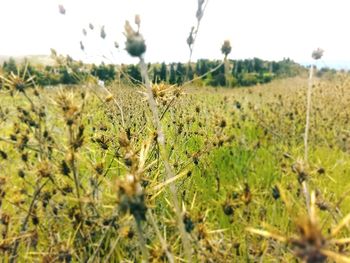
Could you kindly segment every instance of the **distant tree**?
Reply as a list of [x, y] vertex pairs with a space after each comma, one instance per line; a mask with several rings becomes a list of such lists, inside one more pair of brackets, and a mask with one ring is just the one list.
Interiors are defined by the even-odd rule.
[[93, 76], [97, 77], [101, 80], [106, 81], [113, 81], [115, 78], [116, 73], [115, 69], [113, 65], [108, 65], [108, 66], [103, 63], [101, 63], [98, 67], [95, 65], [92, 66], [91, 73]]
[[127, 74], [131, 77], [131, 81], [134, 83], [137, 83], [142, 82], [142, 77], [140, 71], [138, 67], [134, 65], [129, 65], [127, 68]]
[[161, 67], [159, 73], [159, 79], [160, 81], [164, 81], [164, 83], [167, 79], [167, 67], [165, 63], [163, 62], [161, 65]]
[[254, 58], [253, 61], [253, 66], [254, 72], [260, 73], [264, 71], [264, 67], [263, 67], [264, 65], [262, 64], [264, 64], [262, 60], [258, 58]]
[[77, 84], [78, 82], [78, 81], [73, 75], [69, 73], [67, 68], [65, 66], [61, 66], [59, 69], [60, 77], [60, 83], [65, 84]]
[[215, 87], [220, 86], [224, 86], [226, 85], [226, 81], [225, 74], [221, 72], [220, 71], [218, 75], [217, 73], [214, 77], [213, 75], [212, 78], [210, 82], [210, 85]]
[[195, 73], [198, 77], [200, 74], [200, 65], [199, 60], [198, 60], [195, 66]]
[[176, 73], [175, 68], [173, 62], [170, 66], [170, 70], [169, 83], [173, 85], [174, 84], [176, 83]]
[[12, 72], [16, 73], [17, 71], [17, 66], [15, 61], [14, 58], [10, 57], [8, 61], [3, 63], [3, 68], [4, 72], [8, 74]]
[[151, 82], [155, 83], [159, 83], [160, 81], [160, 71], [159, 71], [157, 66], [153, 66], [152, 68], [153, 74], [153, 81]]
[[186, 72], [186, 68], [184, 67], [182, 63], [177, 63], [176, 68], [176, 82], [178, 85], [182, 85], [183, 84]]
[[[199, 65], [200, 70], [198, 74], [197, 72], [198, 75], [203, 75], [209, 71], [209, 61], [205, 59], [202, 59], [197, 62], [198, 64], [199, 62], [200, 67]], [[205, 76], [204, 79], [206, 78]]]
[[193, 80], [194, 76], [194, 72], [192, 67], [193, 66], [189, 64], [188, 67], [187, 76], [187, 80]]

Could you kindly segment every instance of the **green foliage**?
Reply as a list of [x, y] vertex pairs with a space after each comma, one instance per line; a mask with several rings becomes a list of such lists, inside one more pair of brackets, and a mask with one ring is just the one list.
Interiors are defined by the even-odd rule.
[[138, 84], [138, 83], [142, 82], [142, 77], [139, 69], [138, 66], [133, 65], [129, 65], [128, 67], [127, 65], [126, 72], [128, 76], [130, 76], [132, 83]]
[[[112, 94], [78, 85], [73, 88], [53, 89], [28, 88], [14, 95], [6, 89], [1, 89], [0, 161], [3, 171], [0, 180], [1, 232], [3, 236], [0, 257], [7, 262], [13, 253], [18, 262], [27, 261], [52, 262], [59, 256], [62, 262], [103, 262], [140, 261], [140, 245], [136, 227], [131, 215], [141, 218], [143, 222], [141, 230], [146, 239], [151, 261], [163, 263], [164, 259], [157, 232], [160, 228], [166, 243], [174, 257], [184, 258], [183, 250], [179, 244], [179, 235], [174, 224], [173, 204], [169, 201], [169, 193], [163, 165], [159, 160], [159, 151], [154, 128], [147, 118], [149, 109], [140, 89], [135, 90], [135, 86], [111, 85], [107, 87]], [[184, 216], [185, 227], [192, 241], [193, 261], [228, 262], [274, 262], [293, 261], [294, 255], [288, 245], [278, 245], [273, 239], [266, 241], [247, 232], [247, 226], [258, 227], [266, 223], [277, 228], [288, 237], [295, 237], [295, 228], [290, 225], [298, 220], [299, 210], [306, 206], [299, 174], [307, 178], [310, 189], [317, 189], [316, 210], [324, 227], [321, 232], [327, 235], [328, 229], [336, 224], [342, 216], [332, 208], [334, 203], [343, 215], [350, 211], [349, 202], [341, 202], [348, 187], [350, 140], [346, 129], [350, 113], [348, 83], [345, 75], [343, 81], [321, 82], [313, 93], [315, 110], [310, 133], [310, 164], [302, 172], [295, 168], [303, 151], [303, 137], [305, 104], [303, 86], [308, 79], [275, 80], [264, 88], [236, 89], [188, 88], [185, 96], [178, 95], [181, 88], [171, 87], [164, 83], [153, 86], [158, 108], [163, 113], [161, 121], [167, 141], [170, 163], [176, 174], [177, 197], [185, 209]], [[28, 66], [31, 75], [40, 72], [62, 76], [55, 67], [35, 68]], [[278, 188], [287, 189], [294, 213], [289, 214]], [[244, 72], [247, 81], [262, 81], [271, 75]], [[221, 69], [200, 82], [212, 81], [222, 75]], [[340, 237], [348, 236], [348, 229], [343, 229]], [[72, 76], [75, 68], [65, 73]], [[121, 110], [115, 106], [120, 102]]]
[[[149, 65], [149, 69], [153, 74], [152, 79], [154, 83], [164, 82], [165, 83], [181, 85], [188, 80], [192, 80], [196, 74], [197, 77], [204, 75], [202, 84], [216, 87], [223, 86], [235, 87], [238, 86], [248, 86], [267, 83], [277, 78], [293, 77], [306, 72], [306, 69], [289, 59], [285, 59], [278, 62], [271, 62], [262, 60], [257, 58], [252, 59], [238, 60], [226, 60], [226, 68], [232, 68], [231, 73], [225, 74], [225, 66], [223, 65], [213, 71], [217, 67], [223, 62], [219, 61], [213, 61], [206, 59], [199, 59], [196, 63], [192, 62], [191, 64], [175, 63], [168, 65], [165, 63]], [[81, 62], [74, 61], [71, 57], [66, 57], [67, 65], [48, 66], [28, 65], [28, 72], [35, 77], [38, 84], [44, 86], [62, 84], [78, 84], [90, 74], [103, 81], [107, 82], [112, 82], [115, 78], [117, 71], [115, 65], [107, 65], [103, 63], [99, 65], [85, 65]], [[142, 79], [138, 65], [123, 65], [120, 68], [121, 73], [121, 79], [125, 79], [128, 75], [133, 83], [140, 83]], [[14, 59], [10, 57], [9, 61], [5, 61], [2, 68], [6, 75], [17, 71], [17, 66]], [[211, 70], [211, 74], [206, 74]], [[25, 64], [22, 63], [21, 68]]]
[[93, 65], [91, 70], [91, 74], [99, 79], [104, 81], [109, 82], [113, 81], [115, 79], [116, 73], [115, 67], [112, 65], [106, 65], [103, 63], [102, 62], [99, 66]]
[[4, 62], [2, 67], [4, 71], [4, 72], [8, 74], [12, 72], [15, 73], [17, 72], [17, 66], [15, 61], [12, 57], [10, 58], [9, 59], [9, 60]]
[[170, 70], [169, 83], [173, 85], [174, 84], [176, 83], [176, 75], [175, 66], [173, 62], [171, 65], [170, 63]]
[[163, 62], [161, 65], [161, 66], [159, 74], [159, 78], [161, 82], [166, 82], [167, 80], [167, 67], [165, 63]]

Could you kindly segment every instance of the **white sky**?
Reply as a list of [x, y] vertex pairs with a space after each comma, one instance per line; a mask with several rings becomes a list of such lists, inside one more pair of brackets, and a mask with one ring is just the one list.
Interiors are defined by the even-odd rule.
[[[184, 62], [188, 60], [189, 52], [186, 42], [191, 26], [196, 24], [195, 14], [197, 7], [197, 0], [0, 0], [0, 55], [50, 54], [50, 48], [55, 48], [58, 53], [69, 54], [76, 59], [87, 59], [100, 61], [103, 54], [117, 63], [138, 62], [129, 57], [124, 50], [123, 26], [126, 18], [133, 22], [135, 13], [140, 14], [142, 19], [141, 30], [146, 40], [147, 47], [146, 60], [153, 62]], [[193, 60], [200, 58], [222, 59], [220, 48], [225, 39], [230, 39], [233, 48], [229, 58], [237, 59], [257, 57], [270, 60], [279, 60], [286, 56], [300, 62], [310, 62], [311, 52], [319, 46], [326, 51], [322, 62], [328, 66], [335, 62], [350, 69], [350, 35], [349, 31], [350, 21], [350, 0], [209, 0], [202, 22], [194, 49]], [[99, 36], [99, 27], [105, 25], [107, 37], [104, 41]], [[66, 16], [58, 13], [58, 4], [63, 4], [66, 9]], [[80, 51], [79, 40], [84, 42], [86, 54]], [[120, 48], [118, 52], [113, 48], [113, 41], [119, 42]], [[92, 32], [87, 27], [90, 22], [96, 27]], [[88, 29], [88, 36], [83, 36], [82, 28]]]

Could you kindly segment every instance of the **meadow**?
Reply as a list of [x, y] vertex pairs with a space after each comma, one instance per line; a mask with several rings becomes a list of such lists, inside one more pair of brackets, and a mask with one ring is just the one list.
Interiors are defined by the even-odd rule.
[[[275, 80], [268, 84], [236, 89], [154, 84], [152, 90], [164, 135], [166, 150], [162, 151], [144, 86], [115, 82], [104, 88], [90, 81], [79, 86], [63, 86], [50, 89], [36, 86], [33, 81], [13, 75], [1, 88], [0, 125], [0, 195], [0, 231], [0, 262], [257, 262], [348, 262], [349, 212], [350, 132], [348, 128], [350, 117], [350, 79], [343, 73], [331, 79], [314, 79], [310, 123], [308, 161], [304, 160], [304, 142], [307, 78], [303, 77]], [[167, 176], [169, 169], [173, 172], [173, 176]]]

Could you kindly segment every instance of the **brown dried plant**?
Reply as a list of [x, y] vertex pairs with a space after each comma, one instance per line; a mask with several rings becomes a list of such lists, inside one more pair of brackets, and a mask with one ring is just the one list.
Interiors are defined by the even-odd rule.
[[316, 195], [314, 191], [310, 194], [310, 207], [308, 207], [308, 214], [300, 213], [303, 215], [296, 216], [286, 196], [286, 194], [281, 187], [278, 187], [282, 199], [286, 206], [290, 216], [293, 220], [295, 227], [295, 234], [289, 235], [284, 235], [275, 230], [265, 230], [248, 227], [247, 231], [253, 234], [255, 234], [287, 244], [296, 257], [300, 258], [303, 262], [312, 263], [319, 263], [326, 262], [327, 259], [334, 260], [337, 262], [350, 262], [350, 258], [336, 251], [337, 246], [342, 245], [350, 244], [350, 238], [335, 238], [339, 233], [350, 221], [350, 214], [346, 215], [337, 225], [330, 230], [329, 234], [324, 234], [320, 226], [316, 205]]

